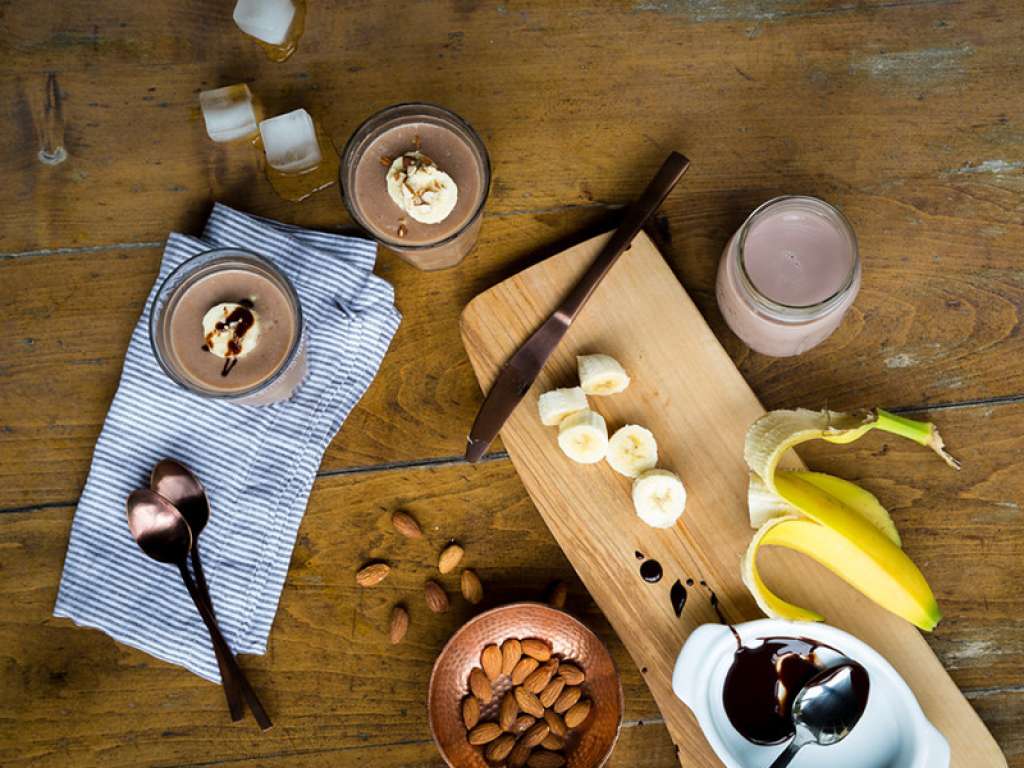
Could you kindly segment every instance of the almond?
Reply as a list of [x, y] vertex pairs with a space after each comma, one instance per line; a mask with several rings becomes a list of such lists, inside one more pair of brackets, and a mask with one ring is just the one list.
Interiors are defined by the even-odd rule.
[[526, 655], [535, 659], [541, 662], [547, 662], [551, 657], [551, 648], [549, 644], [541, 640], [533, 638], [522, 640], [522, 652]]
[[472, 730], [478, 724], [480, 717], [480, 710], [479, 701], [473, 696], [468, 696], [463, 700], [462, 707], [462, 717], [464, 725], [467, 730]]
[[522, 711], [535, 717], [539, 718], [543, 716], [545, 708], [541, 704], [537, 696], [525, 688], [521, 686], [515, 689], [514, 693], [516, 701]]
[[547, 737], [550, 732], [550, 728], [545, 721], [540, 720], [528, 729], [522, 736], [522, 743], [532, 748], [540, 744]]
[[383, 581], [389, 574], [391, 569], [388, 564], [381, 562], [374, 562], [366, 565], [357, 572], [355, 577], [358, 585], [362, 587], [370, 587], [375, 586]]
[[493, 693], [491, 685], [485, 673], [479, 668], [474, 668], [469, 675], [469, 688], [474, 695], [484, 703], [488, 703], [492, 700]]
[[547, 710], [544, 714], [544, 719], [548, 724], [553, 735], [564, 738], [568, 731], [563, 719], [559, 714], [551, 710]]
[[556, 713], [562, 714], [566, 712], [579, 701], [582, 692], [580, 688], [574, 686], [572, 687], [566, 687], [557, 699], [555, 703], [552, 707]]
[[582, 724], [586, 720], [590, 713], [591, 707], [591, 702], [585, 699], [575, 704], [566, 712], [564, 717], [566, 725], [570, 729], [575, 728]]
[[462, 559], [464, 552], [463, 548], [458, 544], [453, 542], [446, 547], [441, 553], [439, 558], [438, 567], [440, 573], [447, 574], [454, 570]]
[[523, 744], [520, 740], [515, 746], [508, 756], [508, 764], [509, 768], [523, 768], [527, 763], [533, 749]]
[[485, 647], [482, 652], [481, 657], [481, 665], [488, 678], [493, 682], [501, 676], [502, 660], [501, 652], [497, 645], [492, 644]]
[[515, 666], [511, 674], [511, 680], [514, 685], [521, 685], [527, 677], [535, 671], [540, 664], [535, 658], [523, 657]]
[[511, 731], [516, 734], [520, 734], [524, 732], [536, 722], [537, 718], [527, 714], [522, 714], [518, 716], [513, 724]]
[[503, 642], [501, 646], [502, 658], [502, 673], [506, 675], [511, 675], [513, 670], [520, 660], [522, 656], [522, 649], [520, 640], [512, 638]]
[[539, 745], [549, 750], [559, 751], [565, 748], [566, 744], [564, 739], [550, 732], [549, 735]]
[[467, 569], [462, 571], [460, 584], [462, 593], [465, 599], [472, 604], [476, 605], [482, 601], [483, 597], [483, 589], [481, 581], [474, 571]]
[[431, 611], [438, 613], [442, 613], [447, 611], [449, 606], [449, 601], [447, 596], [442, 587], [432, 580], [425, 583], [425, 596], [427, 604]]
[[418, 523], [409, 513], [399, 510], [392, 515], [391, 521], [393, 526], [399, 533], [408, 538], [415, 539], [419, 539], [423, 537], [422, 529]]
[[565, 680], [567, 685], [581, 685], [585, 680], [585, 674], [580, 668], [572, 664], [561, 664], [558, 671], [558, 676]]
[[556, 581], [549, 590], [547, 602], [552, 607], [560, 610], [565, 607], [567, 596], [567, 585], [561, 581]]
[[492, 722], [484, 722], [471, 729], [467, 736], [469, 743], [477, 746], [490, 743], [502, 735], [501, 727], [496, 723]]
[[565, 758], [559, 753], [543, 750], [539, 750], [532, 753], [527, 762], [528, 768], [560, 768], [565, 765]]
[[536, 694], [540, 694], [546, 687], [554, 675], [557, 668], [557, 660], [551, 660], [540, 667], [527, 677], [523, 684], [524, 687]]
[[399, 644], [404, 638], [407, 632], [409, 625], [409, 615], [405, 608], [400, 605], [396, 605], [393, 609], [391, 614], [389, 630], [389, 639], [392, 644]]
[[508, 731], [512, 731], [520, 710], [513, 694], [510, 690], [503, 698], [499, 707], [499, 723], [503, 730]]
[[565, 686], [565, 680], [561, 678], [555, 678], [548, 683], [538, 697], [544, 707], [550, 708], [561, 694]]
[[516, 744], [516, 737], [510, 734], [506, 733], [500, 736], [489, 744], [485, 752], [485, 755], [488, 761], [495, 763], [505, 760]]

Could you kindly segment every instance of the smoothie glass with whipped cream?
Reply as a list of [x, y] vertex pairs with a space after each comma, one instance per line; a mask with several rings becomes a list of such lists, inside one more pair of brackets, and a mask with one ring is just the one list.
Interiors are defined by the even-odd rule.
[[462, 119], [450, 111], [432, 104], [412, 103], [389, 107], [367, 119], [354, 133], [343, 152], [340, 175], [343, 200], [353, 219], [385, 246], [419, 269], [433, 270], [456, 266], [473, 247], [478, 237], [490, 183], [490, 164], [486, 148], [477, 133]]
[[288, 278], [268, 261], [251, 252], [238, 249], [217, 249], [200, 254], [183, 263], [166, 278], [153, 300], [150, 315], [150, 338], [158, 363], [173, 380], [195, 394], [250, 405], [263, 405], [288, 399], [305, 378], [307, 366], [303, 335], [303, 319], [299, 299]]

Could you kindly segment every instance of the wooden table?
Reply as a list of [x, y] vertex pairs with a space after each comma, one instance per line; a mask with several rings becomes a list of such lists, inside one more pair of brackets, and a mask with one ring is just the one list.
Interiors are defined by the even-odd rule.
[[[862, 483], [891, 507], [909, 552], [927, 573], [947, 617], [928, 640], [1018, 768], [1024, 765], [1024, 472], [1024, 340], [1022, 334], [1024, 223], [1024, 10], [1014, 1], [874, 0], [840, 4], [816, 0], [657, 0], [631, 3], [477, 2], [342, 4], [313, 0], [298, 54], [274, 65], [233, 27], [230, 1], [68, 1], [2, 4], [4, 136], [0, 167], [0, 552], [0, 764], [40, 766], [439, 766], [424, 718], [425, 686], [434, 655], [453, 630], [474, 612], [461, 600], [442, 618], [427, 613], [419, 591], [443, 541], [455, 536], [486, 583], [485, 606], [537, 596], [556, 578], [569, 582], [569, 607], [608, 640], [622, 671], [628, 712], [613, 766], [671, 766], [675, 753], [638, 672], [580, 585], [530, 503], [499, 444], [478, 467], [461, 461], [465, 433], [481, 397], [458, 337], [458, 313], [474, 294], [558, 247], [610, 226], [672, 147], [692, 157], [693, 168], [652, 228], [672, 266], [766, 406], [886, 407], [935, 420], [966, 467], [958, 474], [939, 470], [917, 450], [873, 436], [847, 449], [812, 448], [803, 453], [810, 464]], [[278, 726], [262, 737], [251, 724], [230, 726], [217, 687], [51, 615], [72, 515], [130, 334], [153, 280], [167, 231], [197, 232], [214, 199], [285, 221], [334, 229], [350, 226], [334, 189], [295, 205], [275, 197], [249, 148], [216, 146], [206, 138], [196, 104], [198, 90], [247, 81], [272, 113], [304, 105], [341, 145], [363, 117], [390, 103], [421, 98], [445, 104], [471, 120], [490, 147], [495, 176], [480, 244], [458, 269], [427, 275], [383, 254], [377, 271], [394, 284], [405, 319], [376, 381], [327, 452], [302, 527], [266, 657], [243, 659]], [[858, 231], [865, 267], [863, 290], [847, 321], [827, 344], [793, 361], [753, 355], [726, 329], [712, 299], [716, 261], [729, 235], [756, 204], [784, 191], [819, 195], [841, 206]], [[55, 80], [67, 158], [54, 166], [39, 161], [49, 78]], [[387, 557], [399, 567], [385, 588], [357, 591], [352, 570], [369, 557]], [[396, 542], [387, 519], [400, 506], [414, 511], [430, 534], [419, 546]], [[391, 603], [409, 602], [413, 622], [406, 642], [393, 649], [383, 635]]]

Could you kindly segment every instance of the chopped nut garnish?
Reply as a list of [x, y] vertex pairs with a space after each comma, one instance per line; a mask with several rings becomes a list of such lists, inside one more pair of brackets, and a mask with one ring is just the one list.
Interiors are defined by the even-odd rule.
[[405, 224], [399, 224], [397, 231], [397, 236], [400, 238], [404, 238], [407, 233], [407, 228]]

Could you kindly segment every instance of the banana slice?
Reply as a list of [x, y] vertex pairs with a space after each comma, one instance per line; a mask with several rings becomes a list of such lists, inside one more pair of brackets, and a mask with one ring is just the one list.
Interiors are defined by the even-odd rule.
[[640, 425], [626, 425], [617, 430], [611, 437], [609, 441], [607, 460], [614, 470], [625, 476], [634, 478], [646, 471], [654, 468], [657, 464], [658, 450], [656, 440], [650, 431]]
[[586, 394], [599, 396], [615, 394], [623, 391], [630, 385], [630, 378], [619, 362], [610, 356], [601, 354], [577, 356], [578, 371], [581, 387]]
[[563, 419], [572, 414], [589, 408], [584, 390], [578, 387], [551, 390], [540, 395], [538, 402], [541, 423], [548, 426], [558, 426]]
[[572, 414], [563, 419], [559, 427], [558, 443], [563, 452], [570, 458], [579, 463], [588, 464], [596, 463], [605, 458], [608, 448], [608, 438], [605, 420], [599, 413], [587, 409]]
[[686, 500], [686, 491], [681, 479], [674, 473], [661, 469], [651, 469], [638, 476], [633, 484], [632, 493], [633, 502], [637, 515], [650, 526], [658, 528], [667, 528], [672, 526], [684, 511]]

